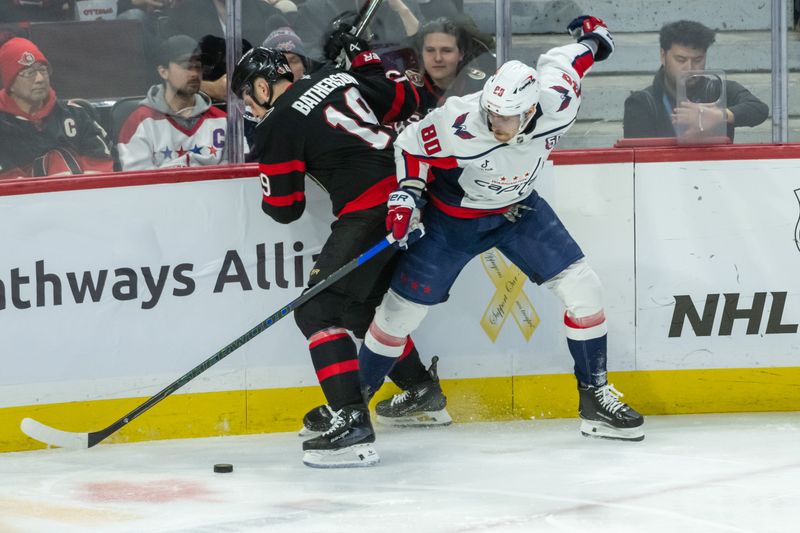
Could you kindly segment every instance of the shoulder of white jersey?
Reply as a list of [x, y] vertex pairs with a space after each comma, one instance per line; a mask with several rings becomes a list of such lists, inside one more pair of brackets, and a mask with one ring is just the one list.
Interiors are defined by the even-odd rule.
[[[421, 121], [414, 126], [415, 133], [428, 155], [439, 157], [449, 157], [468, 158], [476, 154], [486, 151], [486, 143], [496, 144], [481, 116], [480, 107], [480, 93], [475, 93], [464, 96], [452, 96], [440, 107], [433, 110]], [[439, 141], [438, 146], [439, 150], [435, 153], [428, 149], [428, 143], [435, 137]], [[403, 137], [407, 130], [398, 137], [398, 143], [404, 148]]]
[[577, 79], [566, 72], [556, 69], [549, 69], [541, 74], [540, 82], [541, 88], [539, 104], [544, 114], [558, 120], [562, 118], [570, 120], [577, 114], [581, 99], [581, 80]]

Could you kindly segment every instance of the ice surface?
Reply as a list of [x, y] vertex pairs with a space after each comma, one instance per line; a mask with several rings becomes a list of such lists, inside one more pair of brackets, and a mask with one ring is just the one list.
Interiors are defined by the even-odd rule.
[[[800, 413], [753, 414], [647, 417], [645, 441], [638, 443], [587, 439], [578, 434], [578, 420], [547, 420], [462, 424], [436, 430], [378, 428], [377, 448], [383, 461], [376, 468], [315, 470], [301, 464], [300, 439], [293, 433], [96, 446], [87, 450], [56, 449], [0, 454], [0, 532], [346, 532], [639, 532], [800, 532]], [[233, 463], [233, 474], [213, 474], [214, 463]]]

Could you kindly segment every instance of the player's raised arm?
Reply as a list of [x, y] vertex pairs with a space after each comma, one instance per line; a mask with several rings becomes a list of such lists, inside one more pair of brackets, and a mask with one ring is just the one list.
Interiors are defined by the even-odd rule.
[[541, 55], [537, 63], [537, 68], [542, 75], [548, 68], [553, 68], [563, 71], [578, 81], [583, 78], [596, 61], [604, 61], [612, 55], [615, 49], [613, 39], [605, 23], [599, 18], [584, 15], [573, 20], [568, 26], [568, 32], [577, 39], [577, 43], [554, 48]]
[[387, 78], [380, 56], [371, 50], [367, 42], [353, 34], [349, 25], [341, 25], [328, 38], [325, 45], [326, 58], [335, 58], [344, 50], [350, 63], [350, 71], [359, 81], [359, 91], [376, 115], [381, 124], [406, 120], [416, 111], [419, 104], [419, 96], [413, 84], [404, 76], [392, 79]]

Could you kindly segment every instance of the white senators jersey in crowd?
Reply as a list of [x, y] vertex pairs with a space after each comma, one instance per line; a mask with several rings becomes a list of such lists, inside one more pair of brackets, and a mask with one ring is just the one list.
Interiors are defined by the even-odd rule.
[[594, 63], [593, 53], [585, 44], [576, 43], [554, 48], [539, 57], [537, 71], [541, 92], [536, 114], [525, 130], [506, 143], [497, 142], [489, 128], [485, 114], [480, 108], [480, 92], [461, 97], [452, 97], [417, 123], [411, 125], [400, 134], [395, 144], [398, 183], [410, 178], [425, 179], [431, 202], [446, 213], [459, 218], [471, 218], [487, 214], [504, 212], [508, 206], [519, 202], [532, 193], [534, 181], [554, 147], [575, 121], [581, 100], [581, 79]]

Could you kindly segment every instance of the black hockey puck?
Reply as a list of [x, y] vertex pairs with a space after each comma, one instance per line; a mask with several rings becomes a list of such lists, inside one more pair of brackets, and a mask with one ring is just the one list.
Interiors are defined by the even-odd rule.
[[231, 464], [215, 464], [213, 469], [215, 473], [231, 473], [233, 470], [233, 465]]

